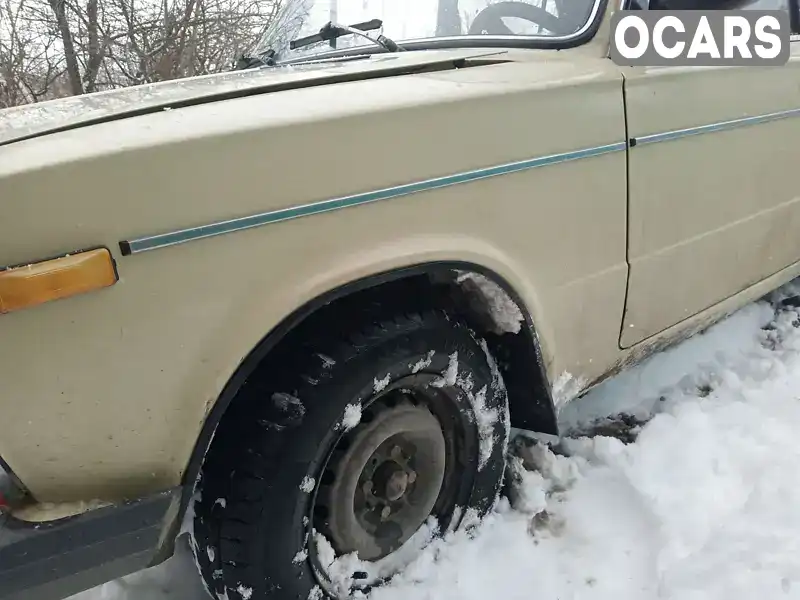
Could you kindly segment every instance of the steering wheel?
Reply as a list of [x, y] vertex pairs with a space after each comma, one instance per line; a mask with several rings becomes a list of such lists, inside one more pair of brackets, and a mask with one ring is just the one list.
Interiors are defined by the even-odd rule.
[[544, 8], [523, 1], [510, 0], [493, 3], [477, 14], [469, 28], [468, 35], [515, 35], [502, 21], [502, 17], [509, 17], [518, 18], [532, 22], [542, 28], [550, 31], [555, 35], [567, 35], [574, 32], [574, 25], [566, 19], [553, 15]]

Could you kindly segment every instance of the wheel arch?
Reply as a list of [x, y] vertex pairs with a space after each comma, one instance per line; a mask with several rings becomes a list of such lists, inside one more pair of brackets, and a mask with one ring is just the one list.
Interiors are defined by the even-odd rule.
[[[458, 261], [435, 261], [397, 268], [364, 277], [325, 292], [308, 301], [284, 318], [253, 347], [229, 378], [204, 421], [193, 448], [182, 478], [183, 495], [176, 524], [183, 521], [207, 452], [213, 442], [214, 433], [245, 382], [264, 360], [303, 325], [324, 311], [335, 310], [346, 303], [358, 303], [367, 295], [380, 297], [382, 293], [387, 297], [400, 286], [409, 286], [409, 291], [421, 286], [433, 289], [439, 286], [451, 292], [458, 272], [478, 273], [500, 287], [521, 311], [524, 321], [518, 333], [497, 333], [489, 331], [473, 308], [460, 306], [458, 312], [470, 320], [471, 324], [486, 340], [498, 363], [508, 390], [512, 426], [550, 434], [558, 434], [556, 415], [536, 330], [530, 312], [518, 294], [505, 279], [492, 270], [474, 263]], [[462, 292], [463, 298], [467, 298], [468, 292]], [[436, 302], [432, 295], [428, 302]]]

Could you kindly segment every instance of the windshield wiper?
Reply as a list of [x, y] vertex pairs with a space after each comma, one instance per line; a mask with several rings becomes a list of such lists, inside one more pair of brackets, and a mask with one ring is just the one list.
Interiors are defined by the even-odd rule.
[[346, 35], [356, 35], [362, 37], [383, 48], [390, 52], [396, 52], [405, 50], [391, 39], [381, 34], [376, 37], [369, 36], [366, 32], [371, 30], [380, 29], [384, 23], [379, 19], [374, 19], [369, 21], [349, 26], [335, 23], [331, 21], [327, 23], [320, 29], [318, 33], [291, 41], [289, 45], [290, 49], [295, 49], [302, 48], [317, 43], [325, 41], [332, 41]]
[[[289, 49], [297, 49], [325, 41], [333, 41], [345, 35], [356, 35], [365, 38], [373, 43], [382, 47], [390, 52], [396, 52], [406, 50], [391, 39], [381, 34], [376, 37], [369, 36], [366, 31], [380, 29], [384, 23], [379, 19], [375, 19], [349, 26], [337, 24], [331, 21], [327, 23], [315, 34], [290, 41]], [[253, 56], [243, 54], [237, 57], [234, 67], [237, 71], [260, 66], [275, 66], [280, 64], [276, 58], [276, 51], [272, 48]]]

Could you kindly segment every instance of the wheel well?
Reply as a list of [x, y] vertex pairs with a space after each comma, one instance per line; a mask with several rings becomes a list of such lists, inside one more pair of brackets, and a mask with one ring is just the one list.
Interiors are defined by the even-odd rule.
[[183, 477], [184, 492], [179, 521], [183, 518], [205, 455], [212, 442], [216, 429], [247, 378], [280, 349], [298, 339], [306, 339], [321, 328], [341, 328], [344, 332], [354, 322], [375, 311], [421, 309], [435, 307], [449, 308], [463, 318], [469, 326], [485, 339], [503, 375], [508, 391], [512, 426], [549, 434], [558, 434], [555, 412], [530, 315], [512, 288], [495, 273], [473, 264], [449, 262], [445, 263], [430, 263], [389, 272], [357, 281], [321, 296], [303, 306], [288, 317], [272, 331], [252, 350], [229, 380], [204, 424]]

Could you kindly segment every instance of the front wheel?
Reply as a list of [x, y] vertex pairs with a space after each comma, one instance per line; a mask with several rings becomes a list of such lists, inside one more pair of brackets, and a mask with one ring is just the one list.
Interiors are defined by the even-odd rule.
[[466, 325], [441, 310], [380, 320], [344, 340], [320, 339], [294, 346], [250, 381], [218, 429], [203, 469], [195, 511], [195, 557], [211, 595], [248, 600], [345, 598], [354, 589], [366, 590], [397, 573], [430, 539], [482, 516], [493, 506], [502, 484], [509, 431], [507, 395], [501, 376], [487, 348]]

